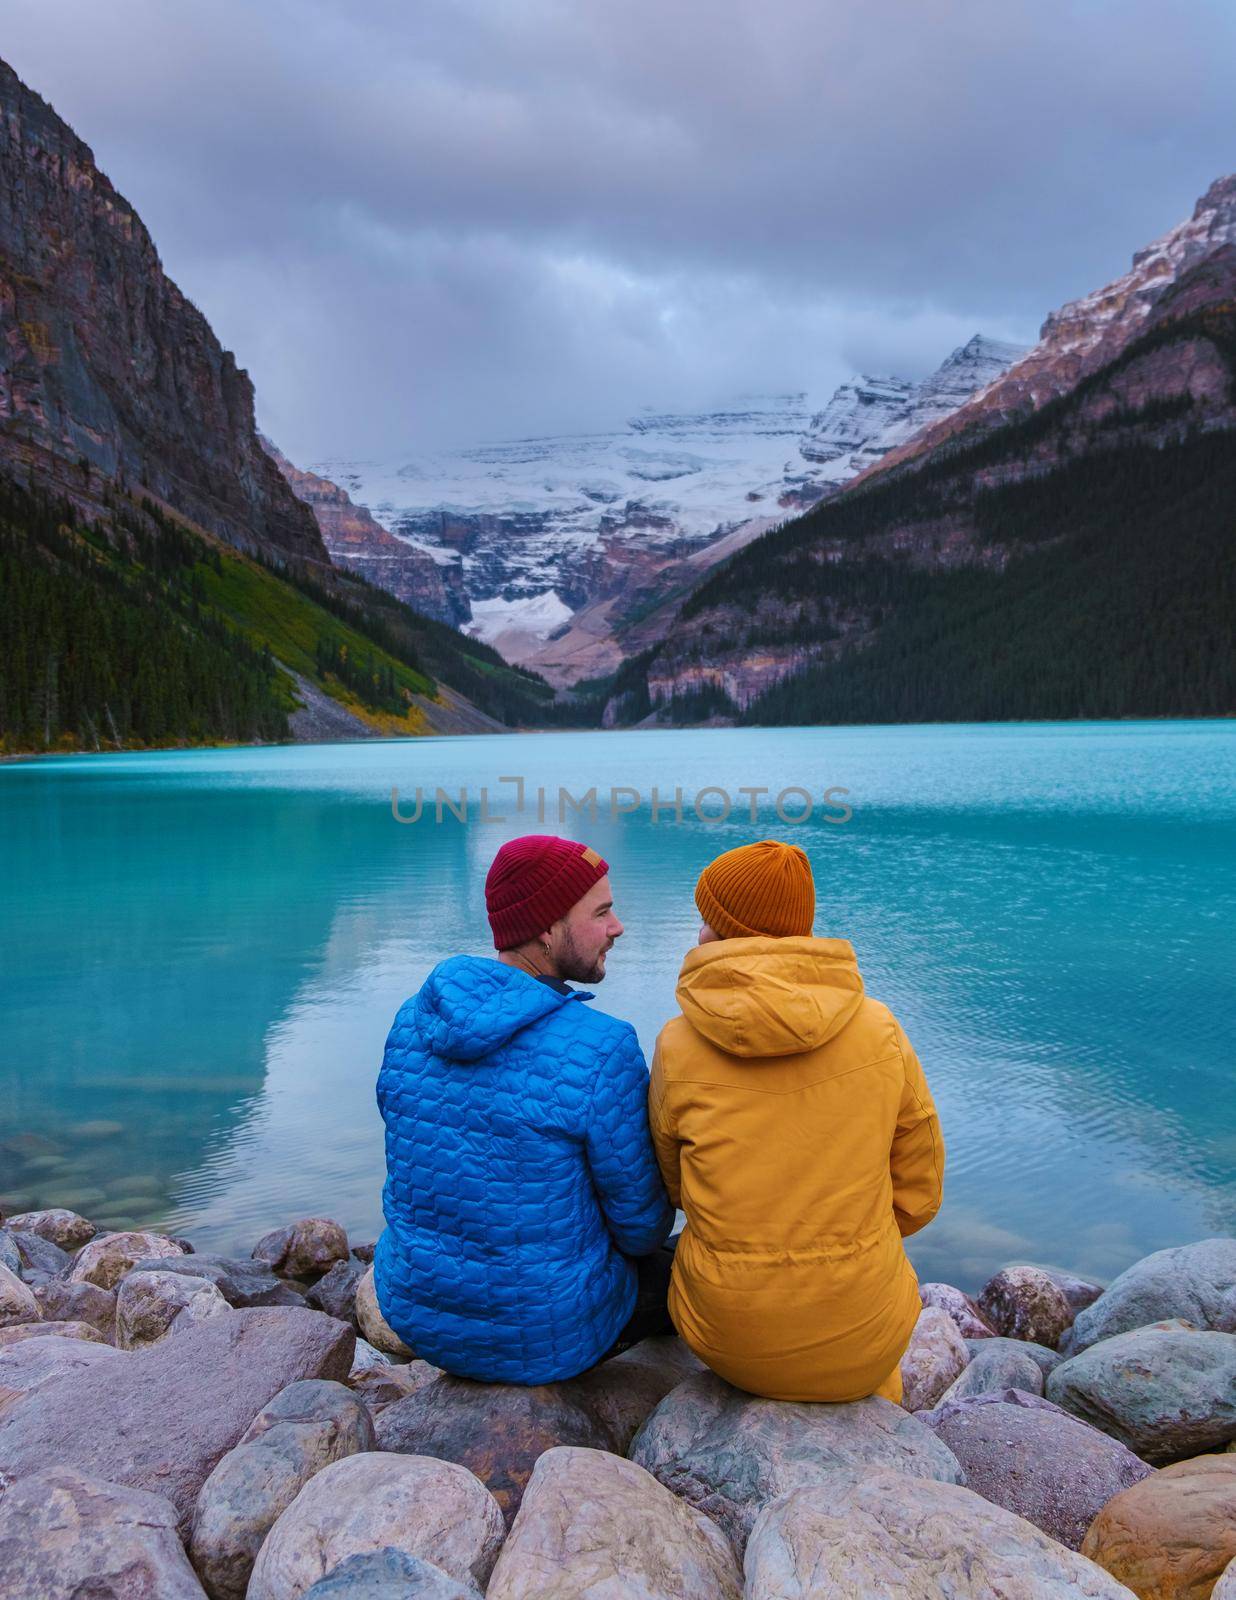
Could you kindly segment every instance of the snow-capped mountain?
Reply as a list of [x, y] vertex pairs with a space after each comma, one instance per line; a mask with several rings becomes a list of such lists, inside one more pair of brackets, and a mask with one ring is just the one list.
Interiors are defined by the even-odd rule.
[[[397, 465], [349, 460], [315, 462], [311, 472], [367, 510], [385, 532], [442, 569], [445, 594], [469, 607], [464, 629], [495, 644], [511, 659], [543, 669], [561, 680], [613, 664], [595, 643], [608, 632], [604, 617], [619, 593], [646, 590], [659, 573], [689, 557], [697, 578], [715, 545], [717, 558], [814, 504], [1005, 370], [1022, 351], [976, 335], [923, 382], [867, 376], [840, 387], [824, 409], [813, 414], [803, 393], [746, 396], [723, 408], [694, 414], [645, 410], [616, 432], [529, 438], [412, 456]], [[346, 548], [331, 549], [337, 560], [358, 565], [377, 583], [391, 566], [388, 548], [370, 562], [354, 534]], [[581, 654], [553, 646], [587, 612], [589, 648]]]

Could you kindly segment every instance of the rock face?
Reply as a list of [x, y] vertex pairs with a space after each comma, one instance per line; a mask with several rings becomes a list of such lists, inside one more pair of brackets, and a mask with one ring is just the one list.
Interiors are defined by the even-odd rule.
[[222, 1314], [229, 1314], [231, 1309], [217, 1288], [207, 1279], [186, 1274], [134, 1271], [122, 1278], [117, 1291], [115, 1341], [120, 1349], [135, 1350], [156, 1343], [174, 1331], [183, 1332], [190, 1326]]
[[202, 1487], [194, 1509], [189, 1549], [193, 1564], [212, 1600], [243, 1600], [257, 1553], [268, 1532], [313, 1475], [336, 1460], [375, 1448], [373, 1427], [364, 1405], [343, 1386], [329, 1381], [307, 1380], [291, 1384], [261, 1410], [238, 1444], [223, 1456]]
[[350, 1556], [304, 1593], [300, 1600], [476, 1600], [477, 1590], [470, 1584], [464, 1585], [449, 1577], [438, 1567], [390, 1546], [377, 1551]]
[[959, 1486], [880, 1471], [859, 1475], [838, 1472], [819, 1485], [796, 1489], [773, 1502], [761, 1515], [752, 1532], [745, 1563], [747, 1600], [853, 1600], [895, 1595], [906, 1600], [992, 1600], [996, 1595], [1018, 1600], [1129, 1600], [1130, 1591], [1093, 1563], [1063, 1547], [1020, 1518]]
[[1095, 1343], [1163, 1319], [1180, 1318], [1199, 1328], [1236, 1333], [1236, 1238], [1217, 1237], [1188, 1245], [1164, 1250], [1141, 1259], [1114, 1280], [1104, 1293], [1076, 1317], [1066, 1351], [1075, 1355]]
[[265, 1235], [253, 1249], [253, 1258], [266, 1264], [280, 1277], [300, 1279], [317, 1279], [337, 1264], [348, 1260], [349, 1250], [346, 1232], [337, 1222], [325, 1217], [313, 1217], [300, 1220]]
[[6, 1219], [5, 1226], [11, 1230], [32, 1232], [69, 1252], [77, 1250], [91, 1239], [96, 1231], [93, 1224], [73, 1211], [61, 1208], [52, 1208], [43, 1210], [12, 1215]]
[[0, 415], [6, 417], [0, 459], [23, 470], [35, 453], [47, 452], [83, 483], [78, 464], [83, 457], [103, 475], [141, 487], [233, 544], [328, 564], [316, 525], [257, 442], [252, 383], [220, 344], [203, 316], [164, 273], [152, 240], [133, 209], [98, 169], [89, 148], [6, 64], [0, 66], [0, 235], [5, 239], [5, 262], [0, 274]]
[[1054, 1348], [1073, 1320], [1073, 1312], [1063, 1292], [1044, 1271], [1030, 1266], [1005, 1267], [987, 1283], [978, 1298], [978, 1305], [985, 1318], [999, 1335], [1035, 1342]]
[[934, 1406], [942, 1395], [963, 1373], [969, 1361], [969, 1352], [956, 1324], [946, 1310], [926, 1306], [920, 1314], [901, 1364], [903, 1391], [902, 1405], [907, 1411], [916, 1412]]
[[975, 1342], [976, 1352], [966, 1367], [940, 1398], [939, 1404], [981, 1394], [997, 1393], [1010, 1389], [1041, 1396], [1044, 1390], [1044, 1374], [1039, 1364], [1018, 1341], [1000, 1338]]
[[1096, 1516], [1082, 1547], [1084, 1552], [1140, 1596], [1180, 1600], [1207, 1600], [1219, 1575], [1236, 1559], [1236, 1457], [1204, 1456], [1170, 1466], [1114, 1497]]
[[0, 1263], [0, 1328], [41, 1319], [41, 1312], [33, 1291], [15, 1271]]
[[1061, 1364], [1047, 1378], [1047, 1398], [1119, 1440], [1147, 1461], [1162, 1464], [1224, 1446], [1236, 1437], [1236, 1335], [1214, 1332], [1139, 1329], [1105, 1340]]
[[1152, 1474], [1152, 1468], [1115, 1440], [1042, 1400], [1036, 1403], [1015, 1393], [1006, 1396], [990, 1395], [965, 1403], [944, 1404], [921, 1417], [958, 1458], [970, 1490], [1022, 1517], [1070, 1549], [1079, 1550], [1093, 1518], [1112, 1497]]
[[339, 1460], [312, 1477], [274, 1526], [260, 1549], [247, 1593], [247, 1600], [294, 1600], [348, 1557], [393, 1548], [425, 1560], [462, 1584], [483, 1588], [495, 1562], [505, 1529], [497, 1503], [475, 1476], [455, 1464], [426, 1458], [366, 1453]]
[[125, 1354], [101, 1345], [47, 1339], [31, 1340], [0, 1354], [0, 1389], [3, 1393], [5, 1363], [51, 1345], [68, 1347], [80, 1363], [83, 1354], [99, 1365], [43, 1385], [0, 1414], [0, 1471], [35, 1471], [50, 1459], [108, 1481], [163, 1494], [174, 1503], [185, 1531], [199, 1490], [221, 1456], [239, 1440], [258, 1411], [291, 1382], [305, 1378], [346, 1378], [355, 1336], [340, 1323], [308, 1309], [262, 1308], [214, 1317], [146, 1350]]
[[502, 1551], [487, 1591], [487, 1600], [574, 1600], [583, 1595], [605, 1595], [610, 1600], [740, 1600], [742, 1585], [737, 1563], [726, 1538], [711, 1520], [672, 1495], [645, 1470], [621, 1457], [590, 1449], [555, 1448], [540, 1456], [512, 1531]]
[[817, 1482], [833, 1468], [887, 1466], [910, 1477], [928, 1477], [951, 1483], [961, 1481], [960, 1467], [952, 1453], [923, 1424], [896, 1405], [874, 1397], [846, 1404], [815, 1405], [768, 1401], [743, 1394], [709, 1372], [684, 1381], [663, 1400], [636, 1435], [629, 1455], [673, 1492], [717, 1521], [740, 1551], [759, 1511], [774, 1497], [794, 1487]]
[[[46, 1336], [24, 1340], [0, 1349], [0, 1476], [9, 1469], [10, 1463], [4, 1432], [5, 1423], [10, 1414], [39, 1390], [47, 1388], [59, 1394], [73, 1376], [96, 1368], [118, 1371], [114, 1364], [130, 1359], [109, 1345], [71, 1338]], [[46, 1461], [35, 1448], [26, 1457], [30, 1472], [43, 1465]]]
[[137, 1262], [152, 1263], [167, 1258], [179, 1258], [187, 1254], [182, 1244], [163, 1235], [149, 1232], [118, 1232], [99, 1235], [79, 1251], [67, 1276], [70, 1283], [90, 1283], [104, 1289], [113, 1289]]
[[959, 1289], [946, 1283], [928, 1282], [920, 1284], [920, 1298], [924, 1307], [933, 1307], [945, 1311], [951, 1318], [964, 1338], [979, 1339], [993, 1337], [995, 1331], [987, 1321], [974, 1300]]
[[202, 1600], [203, 1592], [180, 1544], [175, 1507], [162, 1497], [88, 1476], [58, 1465], [20, 1478], [0, 1498], [0, 1594], [43, 1600], [175, 1600]]

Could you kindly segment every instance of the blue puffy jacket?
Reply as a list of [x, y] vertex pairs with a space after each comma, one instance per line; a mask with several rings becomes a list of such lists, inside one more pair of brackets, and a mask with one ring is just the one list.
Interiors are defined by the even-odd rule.
[[572, 1376], [594, 1364], [612, 1344], [634, 1307], [637, 1271], [628, 1257], [651, 1252], [668, 1236], [673, 1220], [647, 1129], [647, 1068], [632, 1026], [589, 1007], [584, 991], [556, 988], [496, 959], [458, 956], [437, 964], [417, 994], [400, 1008], [387, 1041], [376, 1093], [386, 1127], [385, 1229], [375, 1252], [375, 1286], [382, 1315], [420, 1357], [457, 1375], [532, 1385]]

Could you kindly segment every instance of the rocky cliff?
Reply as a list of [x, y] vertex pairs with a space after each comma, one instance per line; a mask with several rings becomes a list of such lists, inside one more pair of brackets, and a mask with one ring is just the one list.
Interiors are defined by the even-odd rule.
[[106, 478], [152, 496], [238, 548], [326, 565], [329, 559], [313, 519], [294, 496], [257, 440], [252, 382], [215, 336], [205, 318], [164, 272], [151, 237], [134, 210], [97, 167], [89, 147], [4, 63], [0, 61], [0, 461], [45, 481], [56, 478], [84, 503]]

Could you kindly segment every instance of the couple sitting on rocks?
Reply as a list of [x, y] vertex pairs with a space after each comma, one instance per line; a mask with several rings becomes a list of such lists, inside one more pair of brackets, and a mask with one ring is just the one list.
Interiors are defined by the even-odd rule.
[[[727, 851], [703, 869], [694, 894], [703, 924], [676, 985], [681, 1011], [659, 1033], [650, 1078], [633, 1027], [602, 1012], [568, 982], [601, 982], [608, 952], [622, 932], [604, 859], [580, 842], [533, 835], [504, 843], [487, 874], [486, 901], [497, 959], [458, 955], [439, 963], [395, 1017], [376, 1090], [386, 1129], [385, 1229], [375, 1250], [375, 1286], [382, 1315], [419, 1357], [456, 1375], [529, 1386], [572, 1377], [650, 1334], [677, 1332], [707, 1367], [741, 1389], [778, 1400], [842, 1402], [873, 1394], [901, 1400], [900, 1362], [920, 1311], [917, 1281], [901, 1242], [932, 1220], [940, 1205], [944, 1154], [935, 1108], [915, 1052], [889, 1008], [866, 995], [849, 941], [812, 937], [815, 895], [810, 864], [802, 849], [769, 839]], [[667, 1242], [678, 1206], [687, 1218], [674, 1250]]]

